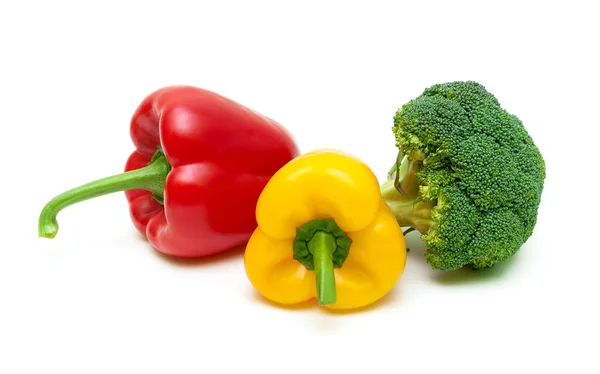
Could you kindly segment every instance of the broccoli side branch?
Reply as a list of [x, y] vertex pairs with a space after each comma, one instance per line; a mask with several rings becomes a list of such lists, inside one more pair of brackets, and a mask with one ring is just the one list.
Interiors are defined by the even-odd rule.
[[413, 228], [423, 234], [427, 233], [433, 223], [431, 216], [432, 207], [436, 206], [434, 202], [424, 202], [419, 200], [419, 187], [420, 183], [415, 174], [419, 171], [422, 161], [406, 158], [403, 159], [400, 165], [395, 165], [396, 172], [391, 175], [389, 180], [383, 183], [381, 187], [382, 196], [388, 205], [392, 210], [399, 224], [404, 227], [408, 226]]

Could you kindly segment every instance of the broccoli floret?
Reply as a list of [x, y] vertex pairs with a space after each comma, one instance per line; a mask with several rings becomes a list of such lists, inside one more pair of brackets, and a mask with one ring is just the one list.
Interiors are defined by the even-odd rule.
[[409, 226], [420, 232], [426, 249], [425, 259], [435, 269], [446, 271], [468, 266], [474, 269], [488, 268], [513, 256], [532, 234], [536, 221], [546, 173], [543, 157], [519, 119], [502, 108], [498, 100], [479, 83], [469, 81], [437, 84], [425, 89], [421, 95], [402, 106], [395, 115], [393, 129], [399, 153], [392, 178], [381, 185], [382, 195], [395, 214], [400, 226]]

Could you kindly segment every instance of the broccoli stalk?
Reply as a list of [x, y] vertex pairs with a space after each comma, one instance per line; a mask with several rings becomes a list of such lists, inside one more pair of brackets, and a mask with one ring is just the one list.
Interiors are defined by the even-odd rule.
[[425, 258], [432, 268], [447, 271], [467, 266], [476, 269], [488, 268], [513, 256], [532, 234], [535, 224], [546, 172], [543, 158], [519, 119], [502, 108], [494, 96], [477, 82], [452, 82], [429, 87], [418, 97], [402, 106], [395, 115], [393, 128], [399, 153], [388, 180], [381, 185], [382, 196], [394, 213], [400, 225], [420, 231], [426, 250]]
[[403, 227], [407, 226], [424, 234], [432, 227], [433, 223], [431, 216], [433, 206], [435, 205], [431, 202], [419, 201], [419, 181], [415, 175], [420, 169], [422, 161], [418, 160], [409, 160], [406, 156], [400, 163], [396, 162], [388, 176], [390, 180], [381, 186], [381, 191], [383, 197], [394, 213], [400, 225]]

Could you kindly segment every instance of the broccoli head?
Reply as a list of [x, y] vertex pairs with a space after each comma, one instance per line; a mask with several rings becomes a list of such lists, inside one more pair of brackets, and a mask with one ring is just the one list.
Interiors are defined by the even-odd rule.
[[519, 119], [502, 108], [497, 99], [476, 81], [437, 84], [425, 89], [421, 95], [402, 106], [395, 115], [393, 129], [399, 153], [389, 180], [382, 184], [381, 189], [384, 199], [394, 212], [399, 223], [419, 231], [427, 250], [425, 256], [432, 268], [447, 271], [467, 266], [477, 269], [487, 268], [513, 256], [532, 234], [536, 221], [546, 173], [545, 163], [539, 150]]

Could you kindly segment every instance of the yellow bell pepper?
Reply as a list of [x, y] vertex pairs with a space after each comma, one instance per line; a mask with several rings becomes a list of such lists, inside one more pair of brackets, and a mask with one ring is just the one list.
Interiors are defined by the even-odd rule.
[[244, 260], [246, 273], [253, 287], [267, 299], [280, 304], [294, 304], [304, 302], [316, 297], [319, 305], [334, 309], [348, 309], [366, 306], [380, 299], [392, 289], [403, 273], [406, 262], [406, 248], [403, 233], [390, 209], [383, 201], [377, 179], [369, 167], [352, 156], [338, 151], [324, 149], [306, 153], [290, 161], [271, 178], [258, 199], [256, 211], [258, 226], [247, 244]]

